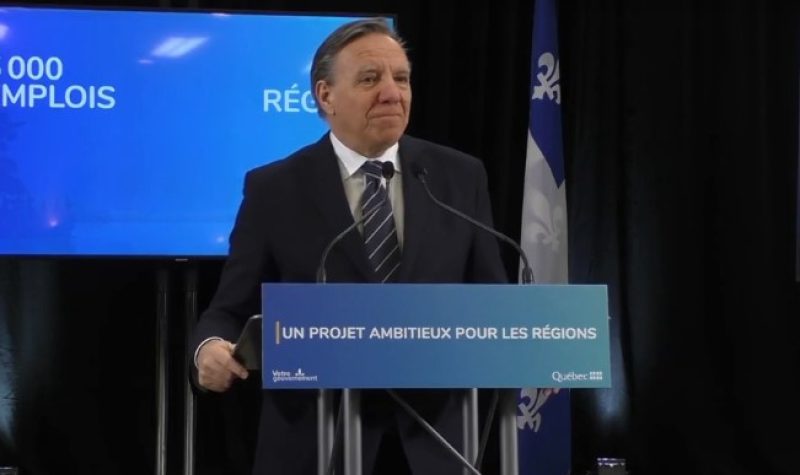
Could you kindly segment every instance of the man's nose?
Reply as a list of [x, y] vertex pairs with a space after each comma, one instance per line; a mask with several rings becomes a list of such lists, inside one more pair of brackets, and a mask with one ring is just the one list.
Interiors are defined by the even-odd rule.
[[380, 90], [380, 94], [379, 98], [381, 102], [399, 102], [402, 96], [402, 92], [400, 86], [395, 79], [390, 77], [384, 80], [382, 86]]

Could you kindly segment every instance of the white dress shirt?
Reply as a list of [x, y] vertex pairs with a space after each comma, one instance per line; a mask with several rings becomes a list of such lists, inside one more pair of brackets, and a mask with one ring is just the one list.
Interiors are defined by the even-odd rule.
[[[362, 215], [360, 203], [361, 197], [366, 187], [366, 181], [364, 173], [360, 171], [360, 167], [368, 160], [377, 160], [381, 162], [390, 162], [394, 165], [395, 173], [389, 184], [388, 191], [394, 217], [398, 240], [401, 250], [403, 245], [403, 218], [404, 212], [402, 186], [402, 176], [398, 152], [398, 144], [396, 143], [384, 152], [381, 156], [371, 159], [364, 157], [346, 146], [331, 132], [329, 135], [337, 158], [343, 182], [345, 194], [354, 220], [360, 219]], [[385, 186], [386, 180], [382, 178], [382, 182]]]

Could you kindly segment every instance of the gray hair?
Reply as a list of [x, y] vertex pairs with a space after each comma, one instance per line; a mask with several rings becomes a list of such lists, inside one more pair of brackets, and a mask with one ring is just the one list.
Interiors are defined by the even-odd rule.
[[310, 76], [312, 94], [318, 106], [318, 113], [321, 117], [325, 117], [325, 111], [320, 107], [316, 92], [316, 83], [321, 80], [333, 84], [333, 67], [337, 56], [341, 50], [354, 41], [369, 34], [380, 34], [385, 35], [393, 39], [405, 50], [405, 42], [391, 27], [383, 17], [375, 17], [350, 22], [340, 26], [328, 36], [318, 48], [313, 59]]

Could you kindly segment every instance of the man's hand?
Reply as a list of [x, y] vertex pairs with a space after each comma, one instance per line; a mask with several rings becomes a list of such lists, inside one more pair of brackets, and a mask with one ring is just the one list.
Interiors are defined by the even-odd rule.
[[234, 345], [230, 342], [223, 340], [213, 340], [204, 344], [199, 351], [197, 359], [199, 384], [204, 388], [217, 392], [223, 392], [229, 389], [236, 378], [245, 379], [248, 377], [248, 371], [233, 358]]

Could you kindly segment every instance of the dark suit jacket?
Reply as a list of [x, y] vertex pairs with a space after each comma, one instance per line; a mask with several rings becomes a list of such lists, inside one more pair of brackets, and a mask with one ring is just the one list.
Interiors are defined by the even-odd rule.
[[[235, 342], [246, 318], [260, 312], [260, 283], [265, 282], [313, 282], [322, 251], [332, 238], [353, 222], [337, 161], [328, 135], [283, 160], [249, 171], [245, 180], [244, 196], [231, 237], [230, 253], [210, 308], [202, 315], [193, 335], [192, 352], [203, 339], [215, 335]], [[427, 180], [434, 195], [442, 201], [487, 224], [492, 224], [485, 169], [479, 160], [458, 151], [405, 135], [399, 142], [400, 170], [403, 185], [404, 213], [402, 263], [398, 273], [398, 282], [443, 283], [483, 283], [507, 281], [495, 238], [435, 206], [412, 171], [427, 169]], [[254, 474], [314, 474], [316, 459], [315, 392], [312, 391], [264, 391]], [[364, 473], [370, 473], [382, 429], [391, 419], [396, 420], [409, 463], [416, 473], [461, 473], [459, 466], [427, 435], [377, 395], [364, 394], [362, 408]], [[377, 282], [365, 253], [361, 235], [356, 230], [344, 238], [329, 254], [326, 267], [328, 282]], [[449, 392], [407, 392], [410, 402], [458, 448], [461, 444], [459, 406]]]

